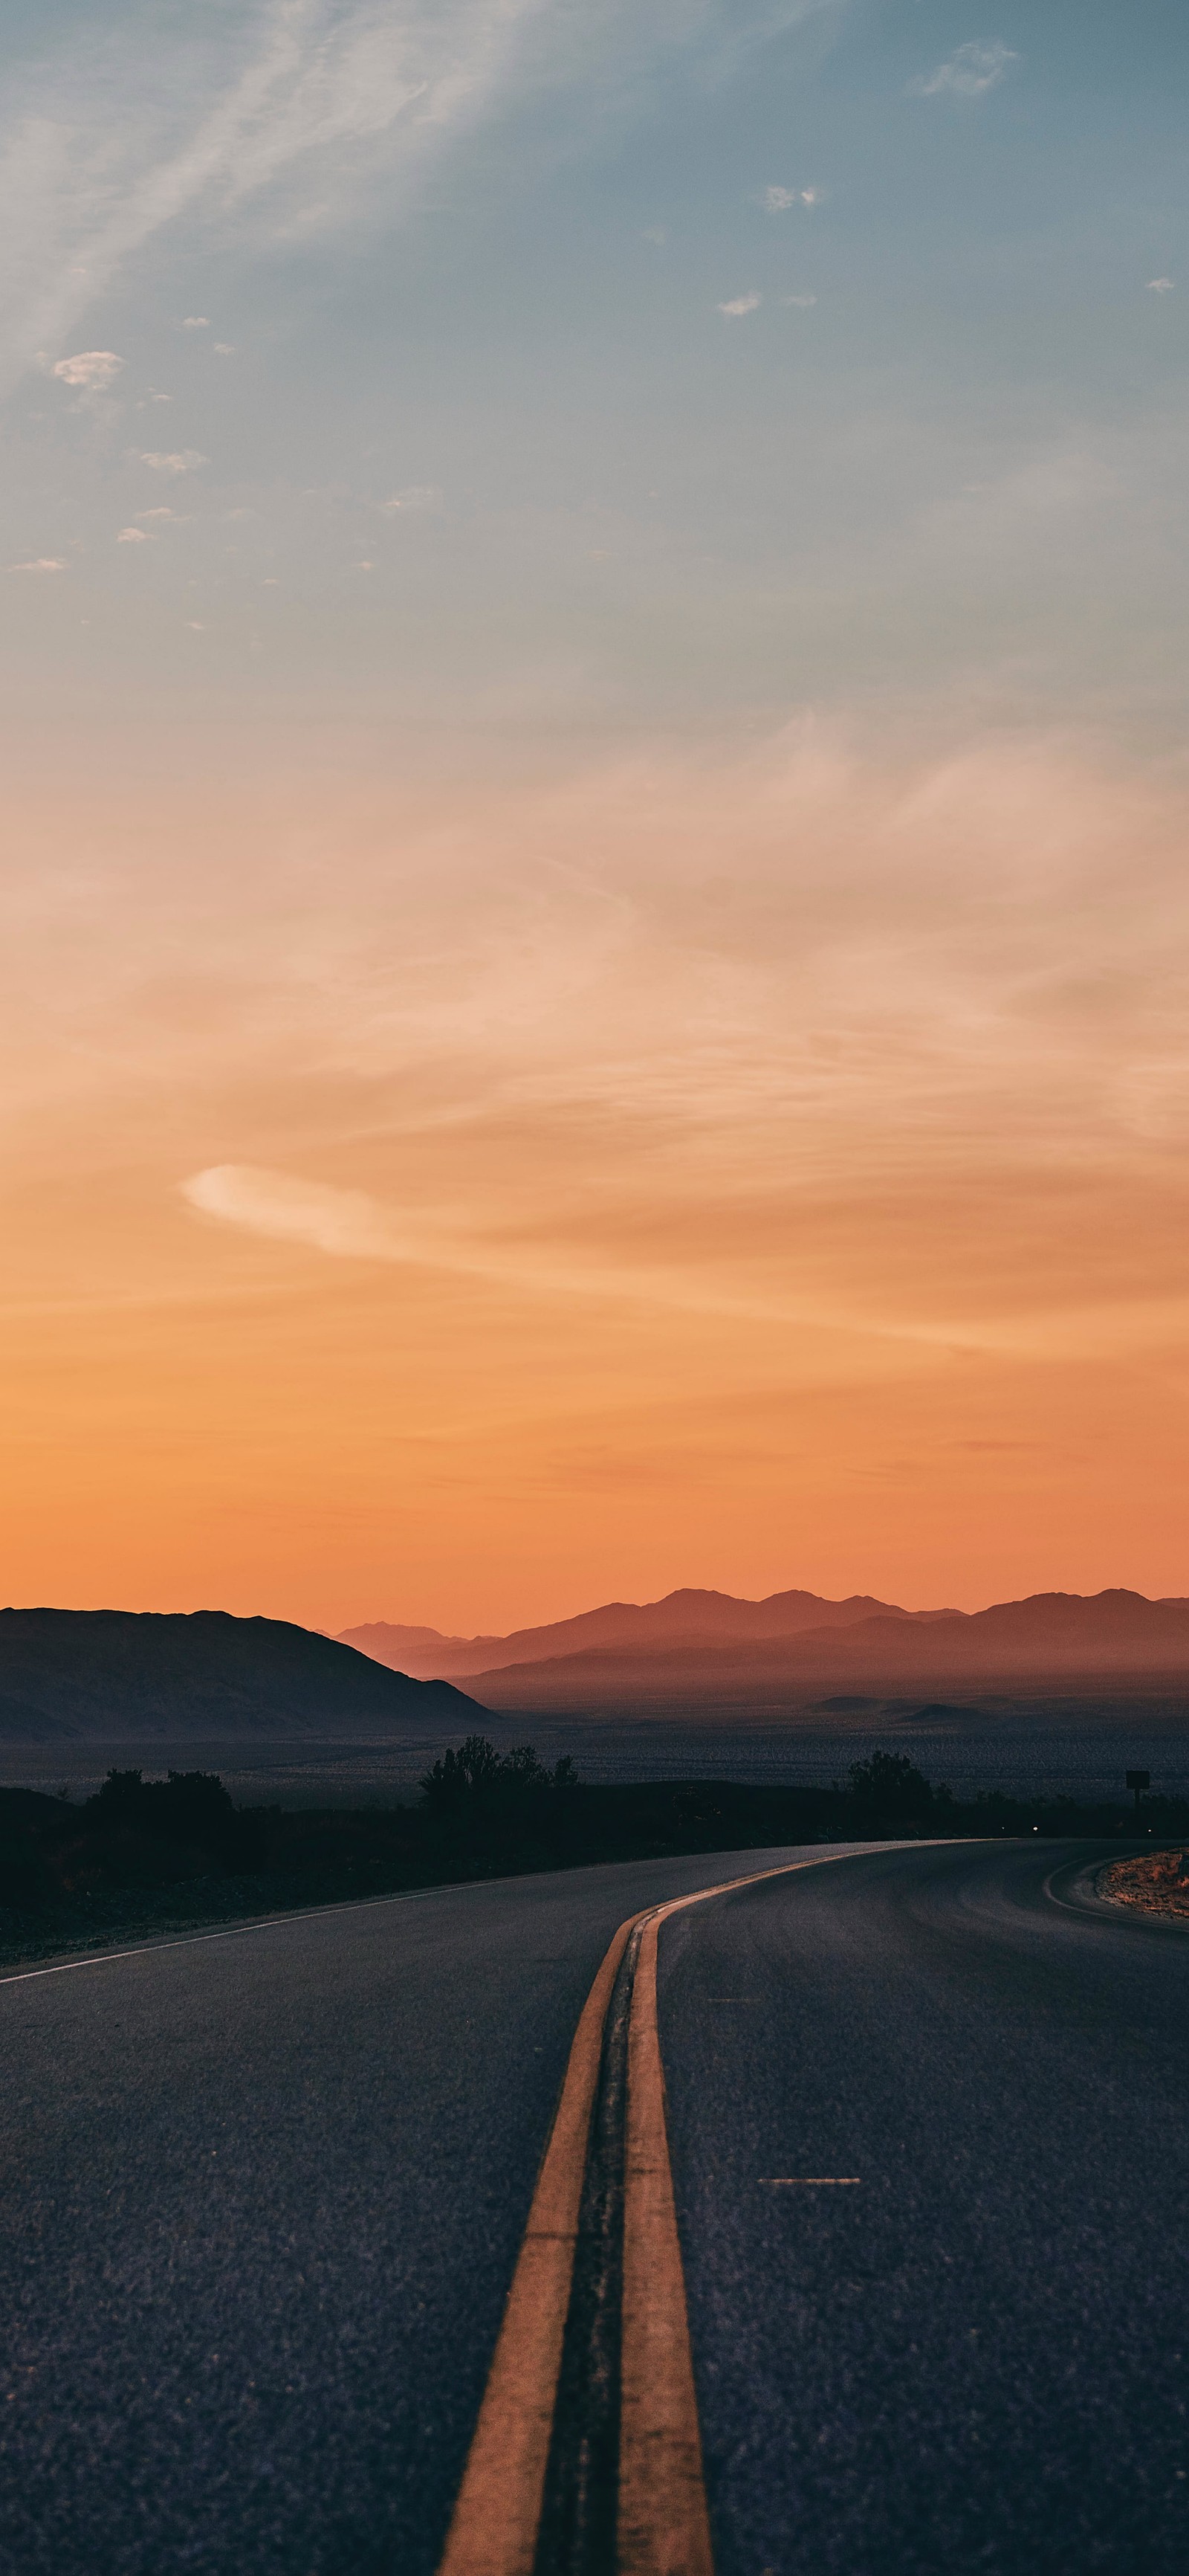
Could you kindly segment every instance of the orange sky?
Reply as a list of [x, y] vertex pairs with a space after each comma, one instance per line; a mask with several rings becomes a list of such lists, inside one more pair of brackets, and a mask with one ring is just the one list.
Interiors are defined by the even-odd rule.
[[586, 0], [249, 0], [199, 13], [110, 1], [54, 12], [17, 0], [0, 103], [0, 563], [3, 1582], [10, 1601], [272, 1611], [331, 1628], [377, 1617], [496, 1629], [699, 1582], [751, 1594], [793, 1585], [970, 1606], [1050, 1585], [1189, 1592], [1182, 1542], [1189, 1320], [1182, 1198], [1189, 1117], [1185, 497], [1188, 456], [1182, 19], [1064, 0], [962, 28], [945, 9], [846, 8], [837, 0]]
[[966, 1606], [1044, 1586], [1189, 1591], [1182, 1550], [1189, 1298], [1184, 1279], [1186, 785], [1173, 771], [1129, 769], [1082, 741], [977, 735], [943, 759], [868, 753], [845, 733], [799, 728], [746, 751], [655, 750], [534, 778], [394, 783], [324, 767], [262, 786], [28, 787], [16, 813], [5, 901], [5, 1596], [12, 1601], [263, 1611], [333, 1628], [371, 1616], [501, 1628], [690, 1582], [755, 1594], [791, 1584]]

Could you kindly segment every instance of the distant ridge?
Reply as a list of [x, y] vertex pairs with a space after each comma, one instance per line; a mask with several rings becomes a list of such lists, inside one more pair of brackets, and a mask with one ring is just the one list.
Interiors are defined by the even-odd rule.
[[947, 1610], [912, 1613], [859, 1594], [835, 1603], [798, 1590], [751, 1603], [713, 1592], [679, 1591], [652, 1605], [610, 1604], [575, 1619], [501, 1638], [426, 1639], [409, 1652], [410, 1630], [379, 1623], [346, 1631], [348, 1641], [385, 1659], [400, 1649], [416, 1670], [465, 1677], [480, 1702], [494, 1710], [560, 1712], [777, 1708], [823, 1695], [918, 1693], [923, 1699], [946, 1700], [951, 1690], [1055, 1681], [1156, 1681], [1189, 1688], [1189, 1599], [1151, 1600], [1127, 1589], [1110, 1589], [1092, 1596], [1048, 1592], [969, 1613]]
[[444, 1681], [423, 1681], [381, 1666], [342, 1643], [287, 1622], [208, 1611], [174, 1614], [8, 1608], [0, 1611], [0, 1742], [51, 1744], [103, 1739], [168, 1744], [171, 1740], [308, 1737], [345, 1739], [403, 1734], [422, 1729], [439, 1736], [444, 1725], [466, 1731], [482, 1714], [471, 1700]]
[[847, 1626], [877, 1615], [905, 1621], [963, 1616], [953, 1611], [912, 1613], [864, 1594], [833, 1602], [804, 1590], [788, 1590], [754, 1602], [711, 1590], [682, 1588], [650, 1604], [610, 1603], [568, 1619], [499, 1636], [449, 1637], [427, 1627], [375, 1622], [341, 1631], [341, 1641], [378, 1660], [427, 1678], [460, 1676], [591, 1649], [648, 1647], [660, 1644], [720, 1643], [729, 1639], [773, 1639], [824, 1626]]

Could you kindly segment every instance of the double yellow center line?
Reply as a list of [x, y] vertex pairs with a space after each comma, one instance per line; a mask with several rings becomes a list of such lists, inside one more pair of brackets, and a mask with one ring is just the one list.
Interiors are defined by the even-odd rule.
[[672, 1914], [725, 1893], [849, 1855], [827, 1853], [720, 1883], [637, 1914], [620, 1925], [599, 1968], [579, 2021], [438, 2576], [533, 2576], [574, 2268], [584, 2176], [609, 2002], [628, 1943], [640, 1931], [628, 2036], [616, 2563], [619, 2576], [714, 2576], [697, 2410], [665, 2116], [665, 2090], [658, 2029], [656, 1975], [659, 1928]]

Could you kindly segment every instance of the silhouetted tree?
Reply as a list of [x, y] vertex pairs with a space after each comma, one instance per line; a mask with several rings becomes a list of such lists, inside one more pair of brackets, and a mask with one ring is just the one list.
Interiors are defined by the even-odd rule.
[[234, 1828], [236, 1813], [232, 1797], [218, 1776], [197, 1771], [182, 1773], [170, 1770], [165, 1781], [145, 1781], [140, 1769], [123, 1771], [110, 1769], [100, 1790], [86, 1802], [86, 1816], [102, 1827], [129, 1826], [172, 1839], [221, 1841]]
[[898, 1825], [921, 1822], [932, 1818], [934, 1793], [927, 1778], [907, 1756], [897, 1756], [878, 1748], [867, 1760], [853, 1763], [848, 1776], [856, 1823]]
[[457, 1751], [450, 1747], [418, 1782], [424, 1802], [437, 1815], [524, 1814], [548, 1797], [576, 1786], [577, 1775], [571, 1757], [563, 1757], [552, 1771], [540, 1762], [531, 1744], [514, 1747], [504, 1756], [482, 1734], [469, 1735]]

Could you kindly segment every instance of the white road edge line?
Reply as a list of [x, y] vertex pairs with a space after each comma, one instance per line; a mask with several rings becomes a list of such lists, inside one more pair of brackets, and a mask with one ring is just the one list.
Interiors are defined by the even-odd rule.
[[206, 1931], [164, 1939], [118, 1950], [100, 1951], [91, 1956], [0, 1975], [0, 1986], [105, 1965], [115, 1961], [285, 1927], [290, 1924], [384, 1905], [409, 1903], [435, 1896], [466, 1891], [477, 1886], [503, 1885], [510, 1882], [485, 1880], [443, 1883], [425, 1888], [393, 1892], [352, 1900], [340, 1900], [271, 1917], [256, 1918]]

